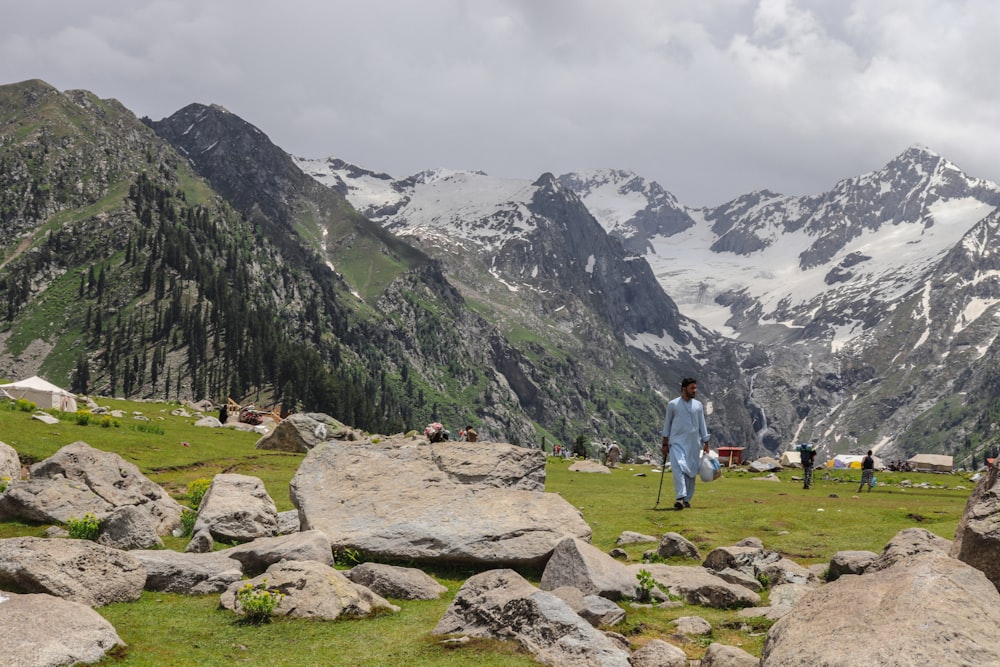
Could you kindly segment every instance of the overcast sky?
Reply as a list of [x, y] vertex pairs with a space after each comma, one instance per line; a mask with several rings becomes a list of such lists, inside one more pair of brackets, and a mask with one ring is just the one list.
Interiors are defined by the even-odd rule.
[[655, 180], [689, 206], [716, 205], [760, 187], [792, 195], [823, 193], [841, 179], [878, 169], [914, 143], [929, 146], [973, 176], [1000, 182], [1000, 38], [1000, 2], [991, 0], [126, 0], [0, 0], [0, 84], [39, 78], [61, 90], [84, 88], [158, 121], [192, 102], [219, 104], [258, 127], [286, 151], [304, 157], [333, 156], [399, 177], [432, 167], [479, 170], [498, 176], [523, 178], [597, 167], [623, 168]]

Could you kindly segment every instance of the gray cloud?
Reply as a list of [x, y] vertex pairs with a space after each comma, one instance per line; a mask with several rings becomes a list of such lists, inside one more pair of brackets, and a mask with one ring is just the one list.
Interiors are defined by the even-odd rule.
[[932, 147], [972, 175], [1000, 181], [1000, 170], [991, 157], [1000, 150], [1000, 91], [990, 83], [999, 58], [1000, 7], [990, 0], [643, 0], [447, 0], [397, 1], [295, 0], [281, 3], [240, 0], [110, 0], [21, 2], [0, 0], [0, 83], [40, 78], [61, 89], [85, 88], [102, 97], [115, 97], [139, 115], [159, 119], [192, 102], [219, 103], [256, 125], [287, 151], [312, 158], [332, 155], [401, 177], [427, 167], [480, 169], [499, 176], [533, 178], [541, 173], [596, 167], [626, 168], [657, 181], [689, 205], [715, 205], [758, 187], [800, 195], [827, 190], [838, 180], [878, 168], [914, 142]]

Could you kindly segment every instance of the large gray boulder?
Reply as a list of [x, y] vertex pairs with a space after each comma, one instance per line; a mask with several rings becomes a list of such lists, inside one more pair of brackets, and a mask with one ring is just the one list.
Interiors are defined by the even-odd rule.
[[157, 533], [157, 529], [148, 514], [135, 505], [124, 505], [116, 508], [100, 522], [99, 533], [96, 541], [100, 544], [113, 548], [125, 550], [163, 547], [163, 541]]
[[302, 530], [320, 529], [329, 537], [333, 550], [352, 549], [390, 560], [438, 561], [489, 564], [536, 565], [544, 562], [558, 543], [567, 536], [589, 539], [591, 532], [578, 510], [557, 495], [543, 492], [545, 453], [499, 443], [446, 442], [430, 444], [423, 438], [398, 437], [377, 443], [329, 442], [309, 452], [290, 483], [290, 497], [299, 511]]
[[293, 413], [283, 420], [269, 433], [260, 438], [254, 447], [258, 449], [305, 453], [319, 445], [331, 440], [358, 440], [359, 434], [349, 427], [326, 414], [318, 413]]
[[0, 488], [14, 480], [20, 479], [21, 473], [21, 466], [18, 454], [14, 449], [5, 443], [0, 442]]
[[118, 507], [133, 505], [148, 515], [158, 535], [166, 535], [180, 526], [181, 505], [167, 494], [165, 490], [144, 476], [136, 466], [114, 453], [98, 450], [79, 440], [62, 448], [50, 457], [31, 466], [29, 480], [12, 481], [7, 491], [0, 496], [0, 517], [17, 517], [45, 523], [64, 523], [72, 518], [81, 518], [88, 512], [102, 519]]
[[224, 555], [220, 552], [206, 553], [185, 553], [162, 549], [157, 550], [136, 550], [129, 553], [141, 561], [147, 572], [144, 590], [198, 595], [224, 592], [232, 583], [242, 580], [243, 574], [240, 562]]
[[246, 575], [255, 576], [265, 571], [272, 565], [282, 560], [317, 561], [332, 567], [335, 563], [329, 540], [322, 531], [313, 530], [279, 536], [262, 538], [215, 552], [240, 562]]
[[471, 576], [460, 589], [445, 614], [434, 629], [433, 634], [463, 634], [471, 636], [516, 640], [542, 664], [605, 667], [630, 667], [629, 653], [578, 615], [558, 596], [535, 587], [513, 570], [497, 569]]
[[1000, 590], [1000, 466], [995, 464], [979, 482], [967, 502], [966, 507], [955, 532], [955, 538], [950, 551], [952, 556], [982, 571], [998, 590]]
[[933, 533], [927, 529], [919, 528], [907, 528], [896, 534], [887, 544], [882, 553], [867, 566], [866, 573], [884, 570], [906, 561], [915, 556], [926, 553], [939, 554], [948, 554], [952, 547], [952, 542]]
[[114, 627], [98, 613], [86, 605], [45, 594], [19, 594], [0, 592], [0, 663], [8, 667], [51, 667], [99, 662], [114, 648], [123, 644]]
[[860, 550], [843, 550], [835, 553], [830, 562], [827, 577], [827, 581], [833, 581], [845, 574], [863, 574], [869, 565], [878, 558], [878, 554], [873, 552]]
[[704, 655], [701, 660], [699, 667], [758, 667], [759, 663], [759, 659], [740, 648], [717, 643], [713, 643], [708, 646]]
[[276, 536], [278, 531], [278, 513], [274, 502], [268, 494], [263, 483], [259, 478], [241, 474], [228, 473], [216, 475], [200, 504], [194, 527], [194, 534], [207, 529], [215, 541], [243, 543], [264, 537]]
[[0, 540], [0, 588], [32, 593], [43, 593], [95, 607], [117, 602], [134, 601], [141, 596], [146, 577], [146, 570], [141, 562], [127, 552], [103, 546], [86, 540], [17, 537]]
[[648, 571], [657, 583], [671, 594], [684, 599], [686, 603], [716, 608], [731, 608], [756, 606], [762, 601], [758, 594], [741, 585], [729, 583], [709, 570], [702, 567], [686, 566], [674, 566], [655, 563], [627, 565], [634, 578], [642, 569]]
[[1000, 595], [980, 571], [937, 550], [915, 553], [882, 570], [869, 570], [863, 575], [846, 575], [809, 593], [795, 608], [795, 612], [784, 616], [773, 625], [767, 635], [760, 664], [765, 667], [799, 667], [803, 665], [822, 665], [826, 667], [911, 667], [915, 665], [936, 665], [963, 666], [1000, 665], [1000, 648], [993, 637], [1000, 620]]
[[615, 601], [623, 599], [632, 599], [640, 597], [636, 575], [626, 566], [594, 546], [577, 538], [565, 538], [556, 547], [546, 565], [539, 583], [540, 589], [550, 591], [562, 587], [574, 587], [586, 595], [598, 595]]
[[254, 587], [265, 586], [270, 591], [278, 591], [284, 596], [274, 611], [274, 615], [327, 620], [334, 620], [342, 616], [364, 618], [378, 612], [399, 612], [400, 608], [366, 588], [350, 581], [342, 573], [323, 563], [312, 561], [283, 561], [273, 565], [264, 573], [252, 579], [233, 583], [220, 597], [220, 603], [224, 608], [242, 613], [237, 594], [242, 587], [249, 585]]
[[604, 626], [613, 626], [625, 620], [626, 616], [625, 610], [617, 604], [606, 598], [596, 595], [584, 595], [579, 589], [569, 586], [564, 586], [549, 591], [565, 602], [574, 611], [596, 628]]
[[376, 563], [362, 563], [343, 573], [353, 582], [366, 587], [383, 597], [410, 600], [426, 600], [439, 599], [448, 589], [420, 569]]
[[688, 661], [685, 652], [676, 646], [660, 639], [652, 639], [634, 653], [632, 657], [632, 667], [687, 667]]

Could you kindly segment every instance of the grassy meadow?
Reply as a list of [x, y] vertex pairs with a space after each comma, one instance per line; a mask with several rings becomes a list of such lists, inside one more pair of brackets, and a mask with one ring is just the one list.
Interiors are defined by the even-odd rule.
[[[860, 471], [816, 471], [809, 491], [792, 479], [800, 470], [778, 472], [779, 482], [758, 480], [759, 475], [729, 468], [718, 481], [699, 484], [690, 510], [673, 511], [670, 473], [663, 476], [660, 503], [656, 506], [661, 477], [656, 467], [624, 464], [609, 475], [569, 472], [570, 461], [549, 458], [546, 488], [578, 507], [593, 530], [593, 543], [607, 552], [625, 529], [657, 536], [672, 530], [686, 536], [706, 555], [712, 549], [752, 535], [803, 565], [824, 564], [839, 550], [880, 550], [900, 529], [919, 526], [951, 540], [973, 484], [966, 476], [877, 472], [878, 484], [874, 492], [857, 493]], [[466, 577], [477, 571], [469, 566], [424, 568], [449, 589], [440, 601], [394, 601], [403, 611], [370, 619], [326, 622], [277, 618], [264, 626], [246, 625], [218, 606], [218, 596], [189, 596], [146, 592], [138, 602], [110, 605], [97, 610], [114, 625], [127, 646], [100, 663], [109, 666], [208, 666], [247, 663], [270, 666], [335, 665], [365, 666], [402, 665], [520, 666], [537, 664], [510, 642], [479, 640], [448, 646], [430, 633]], [[24, 463], [42, 460], [64, 445], [81, 440], [96, 448], [117, 452], [186, 505], [187, 483], [225, 471], [260, 477], [280, 510], [292, 509], [287, 485], [304, 455], [254, 450], [257, 434], [192, 426], [195, 418], [170, 415], [180, 405], [100, 399], [98, 404], [125, 412], [123, 417], [80, 425], [72, 414], [56, 425], [44, 424], [6, 402], [0, 404], [0, 439], [17, 450]], [[627, 621], [613, 629], [627, 636], [635, 649], [655, 637], [678, 644], [692, 658], [699, 658], [712, 640], [738, 646], [759, 656], [769, 622], [738, 619], [735, 611], [686, 606], [670, 609], [628, 609]], [[704, 617], [714, 628], [711, 636], [684, 643], [672, 636], [671, 620], [692, 615]], [[47, 526], [0, 519], [0, 538], [27, 535], [42, 536]], [[624, 547], [633, 560], [656, 544], [643, 544]], [[188, 539], [167, 537], [166, 547], [182, 551]], [[904, 479], [933, 486], [927, 489], [899, 486]], [[529, 571], [521, 573], [537, 584], [541, 572]]]

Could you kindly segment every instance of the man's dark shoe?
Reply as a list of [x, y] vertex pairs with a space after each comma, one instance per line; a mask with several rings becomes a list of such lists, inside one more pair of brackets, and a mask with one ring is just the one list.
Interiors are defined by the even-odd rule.
[[677, 510], [682, 510], [684, 507], [684, 503], [683, 505], [682, 501], [679, 500], [674, 503], [674, 509]]
[[683, 503], [683, 507], [686, 508], [690, 508], [691, 506], [689, 502], [688, 501], [684, 501]]

